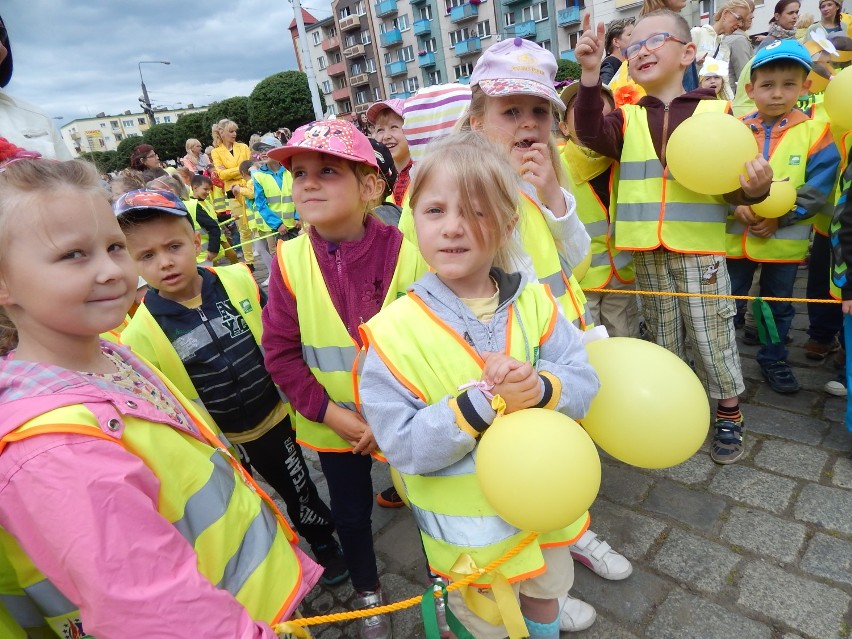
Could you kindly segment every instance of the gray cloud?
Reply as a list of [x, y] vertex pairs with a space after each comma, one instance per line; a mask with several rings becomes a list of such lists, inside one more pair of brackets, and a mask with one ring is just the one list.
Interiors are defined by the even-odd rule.
[[[137, 62], [141, 60], [169, 60], [171, 65], [142, 65], [142, 70], [152, 103], [163, 106], [200, 105], [238, 95], [247, 95], [258, 81], [274, 73], [298, 68], [288, 27], [294, 15], [291, 4], [282, 0], [234, 0], [230, 2], [181, 2], [177, 0], [145, 0], [138, 2], [96, 0], [3, 0], [2, 15], [8, 29], [14, 56], [14, 75], [6, 90], [12, 95], [34, 103], [53, 116], [63, 116], [63, 123], [103, 111], [111, 115], [137, 109], [141, 91]], [[320, 19], [330, 14], [330, 0], [314, 0], [305, 7]]]

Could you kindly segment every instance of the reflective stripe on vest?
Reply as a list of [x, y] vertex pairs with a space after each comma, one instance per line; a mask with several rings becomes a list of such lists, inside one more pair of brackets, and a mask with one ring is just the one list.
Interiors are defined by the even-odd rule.
[[[291, 605], [301, 580], [301, 567], [291, 545], [297, 539], [273, 501], [257, 486], [238, 461], [228, 453], [192, 407], [168, 381], [160, 377], [192, 417], [196, 428], [192, 432], [122, 414], [108, 404], [101, 407], [107, 418], [125, 423], [119, 445], [142, 461], [156, 477], [160, 485], [157, 509], [192, 544], [196, 554], [198, 570], [220, 588], [227, 590], [246, 608], [253, 619], [276, 623]], [[0, 534], [3, 550], [19, 580], [19, 585], [58, 634], [62, 635], [61, 626], [79, 620], [79, 612], [34, 565], [13, 538], [7, 534]], [[94, 415], [80, 404], [54, 410], [28, 422], [12, 432], [18, 437], [41, 434], [46, 430], [77, 432], [89, 428], [99, 437], [103, 431]]]
[[260, 171], [254, 172], [254, 178], [263, 191], [270, 209], [281, 219], [283, 224], [289, 228], [295, 227], [295, 208], [292, 197], [292, 175], [286, 169], [282, 176], [282, 184], [280, 188], [273, 175]]
[[[779, 229], [769, 238], [757, 237], [750, 232], [749, 228], [731, 214], [728, 219], [726, 233], [728, 258], [747, 258], [756, 262], [799, 262], [804, 259], [808, 249], [810, 234], [813, 223], [812, 219], [800, 220]], [[773, 170], [773, 180], [781, 180], [788, 179], [797, 188], [806, 183], [806, 174], [809, 152], [828, 132], [828, 124], [812, 120], [805, 120], [784, 131], [780, 139], [772, 150], [769, 162]]]
[[[418, 524], [430, 566], [436, 573], [447, 576], [460, 555], [467, 554], [481, 568], [503, 555], [529, 533], [512, 526], [497, 515], [482, 494], [475, 472], [474, 453], [470, 453], [454, 464], [436, 472], [420, 475], [401, 474], [407, 490], [412, 512]], [[482, 376], [483, 361], [464, 340], [441, 320], [416, 294], [409, 292], [408, 296], [389, 307], [362, 327], [365, 344], [376, 353], [399, 382], [428, 405], [435, 404], [448, 394], [456, 397], [459, 385]], [[551, 332], [558, 317], [556, 302], [551, 293], [542, 284], [528, 284], [508, 309], [507, 324], [503, 329], [507, 337], [506, 353], [516, 359], [535, 364], [540, 346]], [[499, 571], [511, 582], [540, 574], [544, 567], [541, 546], [571, 544], [588, 526], [588, 517], [587, 513], [566, 528], [545, 534], [502, 565]], [[488, 586], [492, 577], [484, 575], [474, 583], [478, 586]]]
[[[690, 191], [679, 184], [658, 159], [650, 133], [645, 109], [636, 105], [624, 105], [624, 141], [617, 179], [615, 229], [613, 240], [615, 248], [622, 250], [652, 250], [661, 246], [676, 252], [718, 254], [725, 254], [725, 239], [724, 226], [728, 209], [721, 197], [703, 195]], [[694, 113], [726, 111], [728, 103], [719, 100], [700, 100]]]
[[[347, 408], [355, 407], [357, 400], [357, 387], [362, 359], [358, 357], [359, 347], [340, 318], [326, 287], [309, 235], [301, 235], [296, 238], [278, 245], [277, 257], [284, 283], [296, 300], [301, 334], [303, 356], [312, 373], [327, 392], [332, 401]], [[331, 452], [351, 451], [353, 447], [326, 425], [311, 421], [294, 410], [290, 410], [299, 443], [315, 450]], [[383, 308], [405, 293], [406, 288], [427, 270], [417, 248], [403, 240], [397, 259], [395, 270], [382, 306]]]
[[847, 203], [849, 191], [852, 187], [852, 183], [846, 174], [848, 169], [849, 146], [852, 141], [852, 130], [839, 138], [839, 147], [842, 153], [841, 157], [840, 178], [838, 186], [839, 196], [835, 213], [830, 224], [831, 267], [829, 280], [830, 286], [830, 295], [835, 299], [842, 300], [842, 288], [847, 285], [848, 267], [844, 260], [839, 240], [840, 221], [838, 215]]
[[228, 209], [227, 198], [224, 190], [220, 187], [213, 185], [211, 190], [213, 207], [216, 215], [225, 213]]

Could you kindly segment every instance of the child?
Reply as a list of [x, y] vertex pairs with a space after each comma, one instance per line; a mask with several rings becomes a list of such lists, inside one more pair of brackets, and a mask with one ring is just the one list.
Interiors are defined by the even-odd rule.
[[[310, 226], [308, 232], [290, 241], [279, 243], [269, 285], [269, 302], [263, 311], [265, 363], [274, 381], [291, 400], [298, 442], [317, 451], [328, 486], [332, 511], [352, 584], [358, 595], [356, 607], [376, 607], [384, 601], [379, 582], [371, 529], [372, 491], [370, 454], [377, 449], [371, 430], [355, 408], [360, 340], [358, 326], [399, 296], [426, 270], [417, 249], [404, 240], [400, 232], [368, 215], [379, 193], [376, 157], [368, 139], [348, 121], [327, 119], [297, 128], [287, 146], [268, 150], [268, 157], [283, 164], [293, 175], [293, 198], [303, 220]], [[392, 631], [388, 616], [374, 616], [361, 620], [360, 635], [363, 639], [389, 639]]]
[[278, 232], [278, 237], [267, 238], [267, 245], [271, 254], [275, 252], [278, 239], [289, 239], [297, 235], [301, 225], [296, 216], [296, 212], [292, 197], [292, 176], [280, 163], [268, 156], [269, 151], [282, 146], [280, 141], [273, 135], [265, 135], [251, 149], [259, 155], [262, 163], [253, 175], [253, 188], [255, 196], [255, 205], [266, 226]]
[[380, 101], [370, 106], [366, 113], [367, 121], [374, 126], [372, 137], [384, 144], [391, 152], [397, 172], [397, 179], [392, 191], [394, 203], [401, 207], [410, 181], [410, 172], [413, 165], [407, 140], [403, 128], [403, 115], [404, 101], [400, 99], [390, 99], [385, 101]]
[[[612, 159], [598, 154], [577, 143], [574, 121], [573, 107], [580, 83], [574, 82], [561, 91], [560, 97], [567, 107], [559, 126], [567, 140], [561, 149], [563, 165], [572, 183], [572, 191], [577, 201], [577, 213], [591, 238], [591, 261], [588, 269], [579, 283], [584, 288], [618, 288], [633, 289], [634, 273], [631, 253], [618, 251], [610, 246], [612, 192], [617, 165]], [[585, 292], [587, 307], [595, 324], [603, 324], [611, 337], [639, 337], [639, 326], [637, 302], [634, 295]], [[602, 87], [604, 116], [615, 107], [613, 95], [609, 89]]]
[[730, 92], [727, 83], [728, 73], [728, 62], [724, 60], [718, 60], [708, 56], [705, 59], [699, 71], [699, 88], [712, 90], [716, 99], [728, 99], [724, 97]]
[[[25, 596], [26, 607], [51, 615], [42, 620], [28, 616], [34, 636], [95, 636], [101, 639], [171, 635], [231, 639], [236, 636], [275, 639], [269, 624], [288, 618], [319, 577], [320, 569], [294, 546], [297, 539], [270, 498], [252, 480], [192, 404], [167, 381], [127, 349], [98, 339], [98, 334], [118, 325], [131, 305], [137, 285], [136, 270], [95, 169], [86, 163], [31, 160], [13, 162], [0, 169], [0, 208], [2, 253], [0, 295], [3, 321], [0, 366], [0, 551], [12, 587]], [[25, 207], [29, 214], [26, 229], [6, 221]]]
[[237, 445], [245, 466], [251, 465], [283, 498], [296, 529], [307, 540], [319, 562], [326, 568], [322, 582], [329, 586], [341, 583], [348, 577], [339, 547], [332, 536], [334, 527], [329, 510], [319, 497], [299, 447], [295, 442], [286, 401], [282, 400], [263, 363], [263, 354], [259, 347], [261, 333], [260, 312], [266, 300], [248, 270], [239, 265], [214, 269], [197, 268], [195, 257], [196, 247], [200, 240], [182, 203], [165, 191], [133, 191], [122, 196], [114, 205], [115, 214], [127, 238], [128, 252], [151, 289], [120, 339], [165, 374], [186, 397], [201, 404], [232, 444]]
[[[478, 438], [494, 420], [499, 401], [507, 413], [530, 407], [556, 409], [574, 418], [582, 418], [599, 386], [578, 333], [559, 312], [554, 299], [544, 284], [528, 284], [520, 274], [503, 272], [497, 265], [508, 263], [506, 252], [517, 218], [518, 179], [497, 149], [478, 135], [469, 133], [438, 141], [418, 166], [410, 191], [420, 251], [433, 271], [415, 282], [408, 294], [361, 327], [368, 350], [359, 392], [364, 413], [390, 462], [403, 476], [432, 570], [448, 578], [460, 554], [482, 567], [502, 556], [527, 534], [498, 518], [481, 494], [474, 471], [474, 457]], [[573, 568], [569, 544], [583, 533], [588, 524], [587, 512], [573, 524], [534, 543], [499, 568], [520, 601], [530, 637], [558, 639], [560, 622], [557, 599], [573, 585]], [[458, 591], [450, 593], [449, 607], [477, 639], [503, 639], [507, 628], [474, 615]], [[490, 588], [492, 574], [477, 580], [474, 586]]]
[[[842, 300], [842, 309], [844, 324], [844, 347], [852, 338], [852, 280], [849, 276], [848, 264], [852, 264], [852, 238], [849, 233], [852, 229], [852, 200], [849, 196], [852, 189], [852, 149], [848, 146], [852, 138], [852, 133], [845, 133], [839, 142], [844, 152], [845, 166], [839, 182], [839, 196], [835, 215], [830, 225], [832, 253], [831, 258], [831, 276], [830, 287], [832, 297]], [[849, 360], [852, 356], [850, 349], [845, 349], [845, 358], [836, 378], [826, 383], [823, 389], [832, 396], [848, 397], [848, 372], [852, 370]], [[852, 433], [852, 408], [847, 398], [846, 423], [847, 429]]]
[[[239, 189], [239, 197], [244, 207], [249, 229], [254, 238], [271, 234], [271, 230], [257, 211], [254, 189], [253, 174], [257, 169], [260, 161], [252, 159], [243, 161], [239, 167], [241, 177], [244, 183]], [[254, 257], [260, 257], [268, 271], [271, 264], [271, 256], [267, 249], [266, 240], [254, 239], [250, 246]]]
[[[799, 265], [807, 254], [813, 216], [824, 208], [835, 187], [840, 158], [827, 122], [814, 120], [795, 107], [798, 97], [809, 90], [810, 81], [806, 79], [811, 67], [810, 53], [797, 40], [788, 39], [778, 41], [760, 49], [752, 61], [750, 82], [745, 86], [749, 97], [754, 100], [757, 110], [742, 119], [752, 130], [763, 157], [770, 161], [775, 180], [790, 180], [798, 192], [794, 208], [777, 218], [762, 218], [745, 205], [737, 206], [727, 225], [727, 265], [733, 295], [747, 295], [757, 266], [761, 265], [759, 296], [791, 298]], [[760, 347], [756, 356], [763, 375], [773, 391], [784, 394], [796, 393], [801, 387], [787, 361], [788, 352], [785, 343], [796, 310], [790, 302], [768, 302], [778, 335]]]
[[[727, 110], [728, 103], [712, 99], [704, 89], [686, 93], [681, 80], [694, 60], [695, 51], [685, 19], [666, 9], [645, 14], [636, 24], [624, 53], [633, 79], [648, 93], [636, 104], [627, 104], [603, 117], [598, 70], [604, 31], [602, 23], [592, 32], [588, 15], [584, 19], [584, 33], [574, 51], [582, 68], [581, 84], [574, 109], [576, 132], [581, 143], [603, 155], [620, 161], [620, 178], [616, 198], [615, 249], [632, 250], [638, 290], [730, 295], [730, 282], [724, 260], [727, 202], [735, 205], [759, 203], [767, 196], [773, 171], [762, 155], [746, 164], [747, 176], [740, 179], [742, 188], [724, 198], [697, 194], [680, 186], [666, 170], [665, 146], [672, 131], [694, 113]], [[711, 458], [721, 464], [733, 463], [741, 457], [743, 422], [737, 396], [745, 390], [732, 320], [737, 311], [732, 300], [706, 297], [686, 298], [653, 295], [643, 298], [643, 313], [654, 342], [685, 358], [685, 338], [691, 345], [697, 374], [718, 404]]]
[[197, 257], [198, 264], [209, 266], [225, 257], [232, 264], [238, 263], [238, 259], [236, 255], [222, 236], [222, 230], [218, 223], [209, 198], [213, 185], [212, 180], [205, 175], [194, 175], [191, 182], [192, 197], [187, 200], [186, 207], [193, 221], [200, 231], [200, 245]]

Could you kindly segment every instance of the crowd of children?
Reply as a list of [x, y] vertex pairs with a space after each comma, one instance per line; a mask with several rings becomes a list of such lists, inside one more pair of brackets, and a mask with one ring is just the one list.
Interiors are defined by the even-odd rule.
[[[319, 120], [296, 129], [285, 144], [272, 132], [242, 145], [230, 120], [217, 122], [209, 161], [195, 140], [186, 146], [197, 171], [161, 172], [151, 147], [136, 150], [136, 169], [114, 181], [110, 198], [90, 165], [11, 155], [0, 167], [0, 565], [0, 630], [118, 637], [171, 635], [273, 638], [272, 625], [290, 618], [313, 585], [351, 582], [359, 609], [387, 603], [372, 540], [373, 460], [386, 461], [399, 471], [422, 542], [430, 579], [453, 580], [460, 557], [480, 568], [503, 556], [528, 534], [494, 513], [477, 482], [474, 460], [480, 438], [500, 414], [536, 407], [582, 420], [600, 385], [584, 351], [584, 331], [602, 324], [612, 336], [638, 337], [640, 310], [631, 289], [648, 292], [640, 308], [650, 339], [691, 362], [716, 406], [710, 457], [719, 464], [735, 463], [744, 453], [739, 396], [745, 389], [733, 326], [737, 308], [729, 295], [747, 293], [760, 266], [759, 295], [790, 297], [816, 214], [839, 202], [833, 231], [835, 292], [852, 315], [852, 291], [844, 265], [850, 256], [846, 136], [835, 141], [827, 123], [796, 109], [797, 99], [809, 89], [810, 54], [794, 40], [779, 40], [756, 53], [746, 88], [757, 109], [744, 118], [760, 147], [735, 192], [713, 197], [688, 190], [667, 171], [666, 146], [671, 133], [692, 114], [730, 111], [723, 89], [728, 69], [705, 58], [699, 90], [682, 86], [697, 53], [686, 21], [664, 8], [646, 14], [625, 32], [623, 57], [645, 97], [621, 107], [599, 77], [605, 42], [603, 26], [586, 23], [575, 51], [583, 77], [557, 94], [555, 58], [543, 48], [517, 37], [493, 45], [478, 60], [468, 88], [420, 95], [414, 119], [444, 133], [449, 104], [461, 95], [466, 108], [449, 136], [410, 148], [405, 133], [407, 106], [397, 99], [375, 104], [366, 114], [374, 140], [346, 120]], [[550, 639], [591, 626], [596, 611], [570, 594], [576, 560], [607, 580], [629, 578], [632, 564], [591, 531], [585, 512], [574, 523], [540, 536], [500, 567], [436, 608], [446, 637], [448, 615], [479, 639], [525, 636]], [[769, 386], [781, 394], [799, 390], [785, 347], [793, 311], [790, 303], [774, 302], [755, 321], [772, 336], [756, 356]], [[750, 208], [766, 198], [773, 180], [790, 180], [796, 188], [796, 205], [781, 218], [763, 219]], [[310, 546], [316, 562], [299, 550], [291, 526], [252, 478], [255, 472], [280, 493], [293, 526]], [[392, 639], [390, 616], [370, 613], [359, 620], [360, 639]], [[330, 506], [317, 495], [301, 447], [315, 450], [328, 487]], [[260, 287], [247, 267], [262, 258], [270, 276]], [[11, 218], [22, 207], [30, 212], [26, 234]], [[377, 498], [386, 507], [402, 503], [392, 489]], [[224, 237], [231, 217], [238, 223], [239, 243]], [[134, 304], [140, 283], [149, 286], [141, 305]]]

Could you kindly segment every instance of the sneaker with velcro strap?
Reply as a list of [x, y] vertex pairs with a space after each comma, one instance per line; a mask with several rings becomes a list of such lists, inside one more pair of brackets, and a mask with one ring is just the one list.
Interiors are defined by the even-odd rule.
[[582, 536], [569, 548], [573, 559], [584, 565], [602, 578], [610, 580], [621, 580], [627, 578], [632, 572], [632, 565], [623, 555], [613, 550], [609, 544], [598, 537], [598, 535], [590, 530], [586, 530]]
[[744, 452], [743, 443], [743, 427], [744, 423], [742, 419], [735, 421], [723, 418], [717, 418], [714, 426], [715, 432], [711, 448], [710, 456], [713, 461], [722, 465], [734, 463], [741, 458]]

